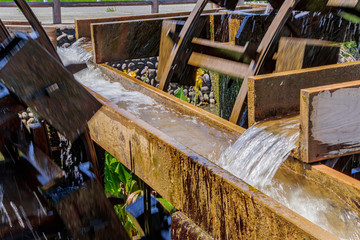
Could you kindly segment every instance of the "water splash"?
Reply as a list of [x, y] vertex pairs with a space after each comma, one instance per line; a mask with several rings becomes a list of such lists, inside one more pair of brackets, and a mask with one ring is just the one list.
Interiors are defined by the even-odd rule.
[[[223, 153], [219, 160], [220, 166], [247, 182], [251, 185], [255, 187], [261, 188], [268, 184], [271, 184], [271, 180], [282, 163], [289, 155], [291, 150], [295, 148], [299, 135], [299, 123], [298, 119], [291, 119], [293, 120], [280, 122], [274, 132], [274, 127], [265, 125], [257, 124], [248, 129], [236, 142]], [[289, 129], [296, 129], [296, 131], [286, 131]]]

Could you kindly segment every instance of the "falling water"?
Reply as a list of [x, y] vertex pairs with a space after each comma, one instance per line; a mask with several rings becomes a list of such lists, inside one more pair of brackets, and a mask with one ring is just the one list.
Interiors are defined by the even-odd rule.
[[[254, 187], [261, 188], [270, 183], [276, 172], [284, 160], [286, 160], [289, 155], [291, 150], [295, 148], [298, 140], [299, 132], [299, 122], [297, 118], [287, 121], [281, 122], [277, 127], [275, 132], [273, 126], [257, 124], [248, 129], [232, 146], [225, 150], [219, 160], [219, 165], [247, 182]], [[294, 129], [296, 131], [290, 131]]]
[[291, 118], [275, 121], [272, 123], [266, 122], [256, 124], [250, 128], [230, 147], [224, 151], [219, 160], [219, 165], [241, 179], [302, 216], [342, 239], [360, 239], [360, 221], [359, 217], [356, 213], [345, 207], [341, 199], [334, 197], [334, 193], [328, 191], [304, 176], [299, 175], [282, 165], [296, 145], [299, 135], [299, 120], [297, 116]]

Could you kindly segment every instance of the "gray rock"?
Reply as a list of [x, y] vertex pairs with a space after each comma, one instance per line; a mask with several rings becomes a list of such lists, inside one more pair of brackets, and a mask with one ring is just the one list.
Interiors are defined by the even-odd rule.
[[187, 88], [183, 89], [183, 92], [185, 96], [188, 94], [188, 90], [186, 89]]
[[200, 90], [198, 96], [198, 97], [201, 103], [202, 101], [203, 103], [204, 99], [203, 94]]
[[150, 79], [146, 79], [145, 82], [148, 84], [150, 84]]
[[112, 65], [111, 63], [111, 67], [114, 67], [115, 69], [116, 65], [114, 62]]
[[157, 61], [157, 57], [150, 57], [149, 60], [152, 61]]
[[139, 75], [140, 70], [139, 69], [135, 69], [136, 70], [132, 71], [136, 73], [136, 75]]
[[66, 48], [70, 46], [70, 43], [66, 43], [68, 42], [65, 43], [60, 47], [65, 48]]
[[177, 83], [172, 82], [168, 85], [172, 88], [177, 88]]
[[135, 70], [135, 63], [131, 62], [128, 64], [128, 68], [132, 71]]
[[117, 64], [116, 67], [116, 68], [120, 69], [122, 67], [121, 64]]
[[144, 62], [148, 61], [147, 60], [146, 58], [141, 58], [140, 60]]
[[173, 95], [174, 94], [174, 90], [171, 89], [169, 92], [169, 94]]
[[215, 95], [214, 92], [210, 92], [209, 96], [210, 98], [211, 99], [215, 99]]
[[210, 104], [215, 104], [215, 99], [210, 99]]
[[202, 88], [201, 86], [201, 91], [205, 93], [205, 92], [209, 92], [209, 87], [207, 86], [203, 86]]
[[148, 77], [151, 78], [155, 78], [156, 74], [156, 73], [155, 69], [149, 69], [148, 72], [149, 70]]
[[207, 102], [209, 102], [209, 98], [210, 99], [208, 94], [205, 93], [203, 97], [204, 97], [204, 101]]
[[126, 62], [125, 64], [124, 62], [121, 67], [121, 70], [126, 70], [127, 66]]
[[179, 87], [174, 91], [174, 95], [178, 93], [180, 89]]
[[149, 68], [154, 68], [154, 63], [153, 63], [149, 61], [147, 61], [146, 64]]
[[141, 72], [141, 73], [139, 74], [144, 75], [147, 73], [148, 69], [148, 68], [146, 65]]
[[66, 37], [67, 39], [67, 34], [63, 33], [61, 34], [63, 35], [58, 36], [57, 39], [58, 43], [60, 41], [64, 41], [65, 39]]
[[188, 95], [191, 99], [192, 98], [195, 96], [195, 92], [189, 92]]
[[159, 86], [159, 84], [156, 84], [156, 88], [160, 87]]
[[155, 67], [157, 70], [158, 66], [158, 62], [155, 63]]
[[70, 41], [74, 41], [75, 37], [72, 35], [67, 35], [68, 40]]
[[140, 76], [136, 76], [137, 79], [142, 80]]
[[210, 77], [208, 73], [206, 73], [202, 76], [203, 78], [203, 80], [205, 84], [208, 83], [210, 83], [211, 85]]
[[137, 62], [137, 66], [139, 69], [144, 68], [145, 64], [144, 62]]

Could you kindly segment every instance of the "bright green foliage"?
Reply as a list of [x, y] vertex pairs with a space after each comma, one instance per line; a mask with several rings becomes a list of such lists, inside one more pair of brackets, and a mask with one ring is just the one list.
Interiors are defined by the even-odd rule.
[[107, 196], [113, 196], [124, 200], [124, 204], [113, 206], [121, 222], [125, 228], [131, 238], [132, 237], [138, 235], [138, 231], [137, 231], [135, 226], [126, 212], [125, 207], [136, 200], [142, 193], [139, 184], [139, 179], [135, 175], [116, 159], [110, 154], [107, 151], [105, 154], [105, 192]]
[[169, 214], [171, 214], [177, 211], [175, 207], [165, 199], [163, 198], [157, 198], [157, 199], [168, 213]]
[[183, 92], [183, 88], [182, 86], [178, 92], [174, 94], [174, 96], [184, 101], [188, 102], [188, 101]]

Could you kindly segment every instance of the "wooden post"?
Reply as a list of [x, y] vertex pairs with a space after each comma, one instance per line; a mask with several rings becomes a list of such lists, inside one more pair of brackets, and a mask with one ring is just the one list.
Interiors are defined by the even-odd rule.
[[60, 24], [62, 23], [61, 18], [61, 9], [60, 0], [53, 0], [53, 9], [52, 7], [53, 13], [53, 24]]
[[151, 14], [152, 13], [159, 13], [159, 1], [157, 0], [152, 0]]
[[9, 37], [9, 33], [5, 26], [1, 20], [0, 18], [0, 43], [2, 42]]

